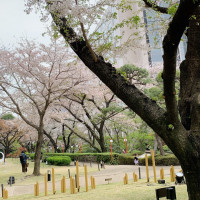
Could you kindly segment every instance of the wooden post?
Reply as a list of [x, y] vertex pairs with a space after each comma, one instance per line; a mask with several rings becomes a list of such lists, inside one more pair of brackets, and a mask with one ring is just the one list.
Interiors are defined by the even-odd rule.
[[63, 193], [66, 193], [66, 180], [64, 175], [63, 178]]
[[146, 153], [145, 155], [145, 160], [146, 168], [146, 172], [147, 182], [149, 182], [149, 175], [148, 162], [148, 158]]
[[73, 185], [72, 176], [70, 176], [70, 193], [73, 194]]
[[124, 180], [124, 186], [126, 183], [126, 177], [124, 175], [123, 182]]
[[76, 179], [72, 178], [72, 182], [73, 190], [73, 194], [75, 194], [75, 180]]
[[78, 193], [79, 191], [80, 184], [79, 181], [79, 168], [78, 161], [76, 161], [76, 173], [77, 179], [77, 183]]
[[93, 189], [96, 189], [95, 178], [93, 176]]
[[52, 169], [52, 180], [53, 194], [55, 194], [56, 193], [55, 188], [55, 172], [53, 167]]
[[5, 189], [3, 189], [3, 199], [8, 199], [8, 191]]
[[128, 184], [128, 176], [126, 172], [125, 174], [126, 180], [126, 184]]
[[154, 150], [151, 150], [152, 160], [153, 167], [154, 177], [154, 181], [156, 184], [157, 180], [156, 173], [155, 163]]
[[37, 187], [35, 183], [34, 186], [34, 196], [37, 196]]
[[171, 182], [175, 182], [175, 177], [174, 166], [171, 166], [170, 171]]
[[164, 179], [164, 169], [162, 167], [160, 170], [160, 179]]
[[137, 174], [135, 174], [135, 178], [136, 182], [138, 182], [138, 178]]
[[5, 192], [6, 199], [8, 199], [8, 191], [6, 189]]
[[134, 171], [133, 176], [134, 183], [135, 182], [137, 182], [137, 176]]
[[61, 180], [61, 193], [63, 193], [63, 177]]
[[88, 182], [87, 171], [87, 167], [88, 166], [84, 165], [85, 178], [85, 182], [86, 192], [88, 192]]
[[37, 181], [36, 186], [37, 189], [36, 192], [37, 195], [35, 196], [39, 196], [39, 183]]
[[92, 176], [90, 177], [91, 183], [91, 189], [93, 189], [93, 177]]
[[45, 173], [44, 181], [45, 185], [45, 196], [47, 196], [47, 173]]

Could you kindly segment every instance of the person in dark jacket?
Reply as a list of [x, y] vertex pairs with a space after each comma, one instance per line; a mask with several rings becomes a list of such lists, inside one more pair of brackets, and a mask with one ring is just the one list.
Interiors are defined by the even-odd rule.
[[20, 155], [20, 162], [22, 166], [22, 172], [26, 173], [27, 171], [27, 156], [23, 150]]

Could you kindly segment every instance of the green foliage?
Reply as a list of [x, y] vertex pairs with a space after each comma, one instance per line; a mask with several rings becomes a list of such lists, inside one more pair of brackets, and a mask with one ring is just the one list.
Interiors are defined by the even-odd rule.
[[68, 156], [52, 156], [54, 157], [50, 157], [46, 158], [46, 162], [47, 161], [49, 165], [66, 166], [69, 166], [71, 162], [71, 158]]
[[170, 148], [166, 145], [164, 145], [163, 148], [164, 151], [167, 152], [172, 152]]
[[[174, 165], [172, 166], [179, 165], [180, 165], [179, 161], [174, 154], [168, 154], [164, 156], [157, 155], [156, 157], [155, 155], [155, 164], [158, 166], [167, 166]], [[145, 158], [139, 158], [139, 164], [141, 165], [145, 165]], [[148, 164], [151, 165], [152, 165], [152, 158], [150, 155], [148, 158]]]
[[10, 113], [8, 113], [3, 115], [2, 114], [1, 119], [6, 120], [13, 120], [15, 117]]
[[118, 73], [121, 73], [129, 82], [136, 81], [136, 83], [141, 84], [146, 84], [150, 82], [150, 79], [148, 78], [149, 74], [147, 70], [139, 67], [134, 66], [136, 65], [130, 64], [126, 64], [124, 65], [120, 68], [118, 69]]
[[[46, 160], [50, 157], [66, 157], [66, 156], [70, 157], [72, 161], [79, 160], [79, 161], [88, 162], [100, 162], [101, 160], [105, 162], [106, 163], [112, 163], [111, 160], [111, 154], [109, 153], [45, 153], [43, 154], [44, 160]], [[118, 154], [117, 153], [113, 153], [113, 162], [116, 163], [118, 156]], [[28, 155], [32, 158], [30, 159], [34, 159], [34, 154], [26, 154]]]
[[118, 164], [121, 165], [134, 165], [134, 156], [123, 155], [119, 155], [118, 158]]

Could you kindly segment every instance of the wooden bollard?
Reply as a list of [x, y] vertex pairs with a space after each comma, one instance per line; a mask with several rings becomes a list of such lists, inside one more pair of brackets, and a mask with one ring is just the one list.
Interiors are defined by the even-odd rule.
[[96, 189], [95, 178], [93, 176], [93, 189]]
[[175, 176], [174, 167], [172, 165], [170, 169], [170, 174], [171, 182], [174, 182], [175, 180]]
[[153, 167], [154, 179], [155, 184], [157, 181], [156, 172], [155, 163], [154, 150], [151, 150], [152, 160]]
[[80, 184], [79, 181], [79, 163], [80, 162], [76, 161], [76, 173], [77, 179], [77, 183], [78, 193], [79, 191]]
[[63, 178], [63, 193], [66, 193], [66, 180], [64, 175]]
[[86, 192], [88, 192], [88, 182], [87, 171], [87, 167], [88, 166], [84, 165], [85, 178], [85, 182]]
[[34, 196], [39, 196], [39, 183], [37, 181], [35, 185], [34, 183]]
[[75, 194], [75, 180], [76, 179], [72, 178], [72, 184], [73, 188], [72, 186], [73, 190], [73, 194]]
[[70, 193], [73, 194], [73, 183], [72, 176], [70, 176]]
[[53, 194], [55, 194], [56, 193], [55, 188], [55, 172], [53, 167], [52, 169], [52, 182]]
[[128, 176], [126, 172], [125, 174], [126, 180], [126, 184], [128, 184]]
[[135, 179], [137, 183], [138, 181], [138, 176], [139, 175], [135, 174]]
[[148, 163], [148, 159], [147, 154], [145, 154], [145, 158], [146, 172], [147, 182], [149, 182], [149, 174]]
[[125, 173], [124, 180], [124, 184], [128, 184], [128, 177], [127, 173]]
[[45, 185], [45, 196], [47, 196], [47, 173], [45, 173], [44, 181]]
[[39, 196], [39, 183], [37, 181], [36, 186], [37, 190], [36, 194], [38, 194], [35, 196]]
[[37, 187], [35, 183], [34, 186], [34, 196], [37, 196]]
[[63, 177], [61, 180], [61, 193], [64, 193], [63, 188]]
[[164, 179], [164, 169], [162, 167], [160, 170], [160, 179]]
[[138, 177], [136, 173], [135, 175], [135, 171], [133, 174], [133, 178], [134, 182], [137, 182], [138, 181]]
[[3, 189], [3, 199], [8, 199], [8, 191], [5, 189]]
[[135, 172], [133, 172], [133, 180], [135, 183]]
[[93, 189], [93, 177], [92, 176], [90, 177], [91, 183], [91, 189]]

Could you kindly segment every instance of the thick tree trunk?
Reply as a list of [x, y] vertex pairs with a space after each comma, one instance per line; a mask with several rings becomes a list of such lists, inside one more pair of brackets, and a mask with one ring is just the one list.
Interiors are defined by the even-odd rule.
[[38, 131], [38, 138], [36, 146], [36, 150], [35, 154], [34, 165], [33, 175], [38, 176], [40, 175], [40, 163], [41, 151], [43, 140], [43, 130], [39, 130], [41, 131]]

